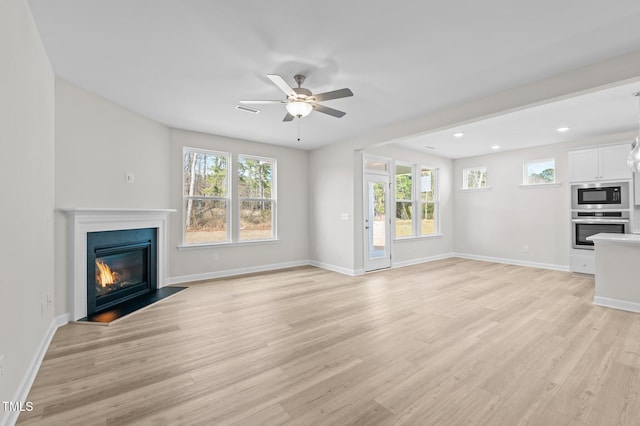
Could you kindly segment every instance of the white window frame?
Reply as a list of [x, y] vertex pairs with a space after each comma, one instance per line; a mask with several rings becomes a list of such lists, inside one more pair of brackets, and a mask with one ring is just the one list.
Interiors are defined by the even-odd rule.
[[[181, 173], [182, 181], [182, 245], [187, 246], [214, 245], [225, 244], [231, 243], [231, 233], [232, 225], [231, 221], [232, 193], [233, 168], [232, 155], [228, 152], [201, 149], [197, 148], [183, 147], [182, 160], [181, 164], [184, 168], [184, 158], [187, 152], [200, 153], [200, 154], [221, 156], [226, 157], [227, 161], [226, 197], [202, 196], [192, 196], [186, 195], [185, 186], [185, 181], [183, 173]], [[186, 241], [186, 219], [187, 217], [186, 204], [189, 199], [196, 200], [225, 201], [226, 207], [226, 237], [224, 241], [213, 241], [201, 243], [190, 243]]]
[[[238, 196], [236, 212], [236, 216], [238, 227], [237, 238], [238, 242], [245, 243], [260, 241], [268, 241], [277, 239], [277, 222], [276, 218], [277, 214], [277, 187], [276, 183], [277, 169], [277, 159], [268, 157], [243, 154], [238, 154], [236, 163], [239, 163], [243, 159], [262, 161], [269, 161], [272, 165], [271, 188], [271, 198], [240, 197], [239, 189], [236, 192]], [[240, 239], [240, 206], [243, 201], [266, 201], [271, 202], [272, 206], [272, 234], [270, 238], [256, 239]], [[239, 167], [238, 165], [235, 178], [239, 188]]]
[[[462, 189], [471, 191], [476, 190], [482, 190], [488, 188], [488, 183], [487, 166], [474, 166], [476, 167], [463, 168], [463, 174]], [[485, 182], [484, 186], [470, 187], [468, 185], [468, 176], [470, 172], [475, 172], [480, 171], [484, 172]]]
[[[211, 246], [216, 246], [242, 244], [253, 244], [263, 242], [277, 241], [277, 159], [273, 158], [246, 154], [233, 154], [229, 152], [189, 147], [183, 147], [181, 164], [182, 194], [182, 243], [178, 248], [183, 249]], [[227, 161], [226, 197], [194, 196], [189, 196], [185, 190], [184, 167], [184, 159], [187, 152], [191, 152], [226, 157]], [[186, 242], [186, 229], [187, 203], [188, 199], [221, 200], [226, 201], [226, 241], [213, 241], [198, 243]], [[239, 183], [239, 171], [238, 162], [242, 159], [268, 161], [272, 163], [271, 198], [259, 198], [239, 197], [238, 187]], [[263, 239], [248, 239], [240, 240], [240, 206], [242, 201], [268, 201], [272, 203], [272, 237]]]
[[[526, 161], [523, 164], [523, 171], [522, 186], [528, 186], [553, 185], [557, 183], [556, 178], [556, 166], [555, 157], [551, 157], [549, 158]], [[547, 182], [537, 182], [535, 183], [529, 182], [529, 172], [528, 174], [529, 165], [533, 164], [542, 163], [547, 163], [552, 161], [553, 165], [553, 170], [554, 172], [553, 177], [553, 181]]]
[[[420, 164], [397, 161], [394, 165], [394, 206], [393, 225], [394, 239], [401, 240], [430, 237], [440, 235], [439, 192], [439, 168]], [[408, 236], [396, 236], [396, 222], [397, 218], [395, 212], [398, 202], [410, 202], [412, 207], [412, 235]], [[412, 179], [411, 200], [397, 199], [397, 182], [396, 178], [398, 165], [408, 167], [410, 167]], [[435, 182], [434, 189], [434, 201], [422, 201], [422, 170], [433, 170]], [[430, 234], [422, 234], [422, 208], [423, 204], [434, 204], [434, 233]]]
[[[416, 210], [415, 183], [415, 165], [410, 163], [399, 161], [395, 161], [393, 165], [393, 190], [394, 198], [393, 208], [394, 212], [393, 217], [393, 228], [392, 226], [393, 234], [395, 239], [402, 239], [415, 238], [416, 234], [415, 215]], [[407, 236], [398, 236], [396, 232], [397, 230], [396, 224], [397, 218], [396, 210], [398, 202], [411, 203], [412, 227], [412, 234]], [[411, 199], [398, 199], [397, 182], [397, 170], [398, 166], [409, 167], [411, 171]]]
[[[415, 220], [416, 224], [416, 236], [421, 237], [426, 237], [440, 234], [439, 205], [439, 169], [436, 167], [432, 167], [424, 165], [416, 166], [416, 175], [419, 180], [419, 185], [416, 185], [416, 198], [419, 216], [419, 218]], [[433, 201], [422, 201], [422, 170], [433, 170], [433, 178], [435, 179]], [[434, 204], [434, 230], [433, 234], [422, 234], [422, 204]]]

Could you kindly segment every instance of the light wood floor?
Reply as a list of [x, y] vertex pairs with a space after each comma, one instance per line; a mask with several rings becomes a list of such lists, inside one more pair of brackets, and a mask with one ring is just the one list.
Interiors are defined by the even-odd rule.
[[170, 299], [108, 327], [68, 324], [57, 331], [29, 396], [35, 411], [21, 414], [19, 425], [147, 425], [376, 424], [447, 425], [470, 424], [503, 425], [640, 425], [640, 315], [592, 306], [594, 279], [568, 273], [459, 259], [449, 259], [352, 278], [310, 267], [196, 284]]

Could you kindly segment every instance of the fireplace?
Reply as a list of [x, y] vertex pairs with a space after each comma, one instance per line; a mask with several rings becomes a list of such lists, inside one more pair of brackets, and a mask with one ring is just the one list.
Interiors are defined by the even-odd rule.
[[[167, 226], [169, 214], [176, 211], [171, 209], [135, 209], [65, 208], [61, 210], [69, 217], [68, 252], [67, 258], [69, 285], [70, 321], [92, 321], [89, 317], [109, 317], [114, 310], [120, 310], [119, 315], [126, 315], [129, 308], [133, 309], [140, 299], [146, 297], [133, 295], [145, 287], [144, 283], [149, 285], [148, 299], [158, 299], [171, 287], [167, 287], [166, 268]], [[97, 272], [96, 259], [106, 264], [121, 282], [115, 286], [108, 284], [103, 288], [100, 280], [100, 289], [96, 287], [96, 276]], [[155, 231], [155, 242], [150, 236], [122, 238], [121, 231], [149, 230]], [[96, 305], [99, 313], [88, 314], [89, 295], [93, 291], [92, 300], [96, 301], [96, 294], [100, 299]], [[123, 303], [115, 305], [113, 299], [117, 293], [131, 298]], [[146, 257], [151, 257], [148, 262], [155, 262], [155, 268], [150, 266], [134, 267], [130, 263], [143, 264]], [[93, 239], [97, 235], [103, 235], [89, 248], [89, 238]], [[109, 241], [110, 236], [118, 237], [113, 241]], [[123, 289], [124, 293], [114, 291]], [[109, 303], [113, 308], [106, 307]], [[143, 244], [139, 248], [136, 244]], [[154, 243], [156, 248], [151, 248]], [[129, 277], [123, 278], [123, 274]]]
[[157, 230], [152, 228], [94, 232], [87, 233], [87, 316], [94, 314], [140, 296], [155, 292], [157, 288], [158, 263], [157, 254]]

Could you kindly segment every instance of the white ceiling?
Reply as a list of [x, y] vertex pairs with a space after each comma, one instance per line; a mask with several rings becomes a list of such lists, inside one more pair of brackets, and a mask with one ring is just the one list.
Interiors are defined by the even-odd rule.
[[[29, 0], [56, 75], [141, 114], [173, 127], [305, 149], [312, 149], [363, 134], [580, 67], [637, 50], [640, 45], [640, 3], [636, 0], [580, 0], [520, 2], [509, 0], [460, 0], [456, 2], [366, 0], [280, 1], [143, 0]], [[636, 129], [638, 106], [631, 93], [640, 89], [631, 85], [616, 91], [589, 95], [512, 114], [461, 128], [466, 134], [461, 140], [451, 141], [449, 130], [399, 143], [419, 149], [426, 145], [437, 148], [433, 153], [454, 158], [484, 153], [477, 147], [497, 143], [509, 148], [556, 141], [555, 127], [565, 124], [573, 130], [562, 138]], [[294, 73], [308, 76], [304, 86], [316, 93], [348, 87], [355, 97], [329, 101], [325, 105], [347, 112], [341, 120], [315, 112], [306, 118], [283, 124], [284, 105], [259, 105], [260, 114], [251, 114], [234, 109], [240, 99], [284, 99], [284, 94], [265, 77], [269, 73], [281, 74], [292, 86]]]
[[[396, 143], [400, 146], [449, 158], [459, 158], [485, 154], [496, 151], [512, 150], [542, 145], [580, 140], [598, 139], [602, 137], [617, 136], [633, 130], [637, 133], [639, 128], [640, 100], [633, 94], [640, 91], [640, 80], [634, 82], [521, 110], [431, 133], [402, 139]], [[568, 126], [568, 131], [560, 132], [556, 129]], [[456, 133], [463, 133], [463, 137], [455, 137]], [[611, 143], [621, 141], [611, 139]], [[500, 148], [494, 150], [494, 145]]]

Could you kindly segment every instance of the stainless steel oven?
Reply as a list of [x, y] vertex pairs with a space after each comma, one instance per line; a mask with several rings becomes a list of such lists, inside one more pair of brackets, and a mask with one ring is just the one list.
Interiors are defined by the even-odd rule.
[[586, 238], [599, 233], [620, 233], [622, 234], [630, 232], [629, 228], [630, 224], [628, 211], [573, 211], [571, 220], [572, 224], [572, 246], [576, 249], [586, 249], [593, 250], [594, 246], [593, 242]]
[[595, 183], [575, 184], [571, 186], [572, 209], [577, 210], [620, 209], [629, 209], [629, 182], [615, 182], [601, 183], [597, 182]]

